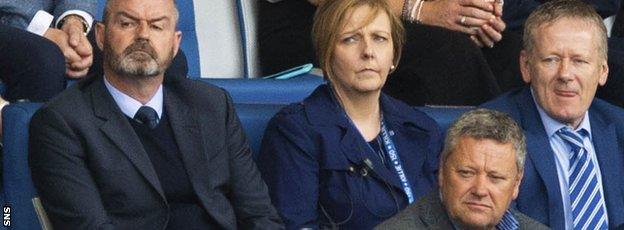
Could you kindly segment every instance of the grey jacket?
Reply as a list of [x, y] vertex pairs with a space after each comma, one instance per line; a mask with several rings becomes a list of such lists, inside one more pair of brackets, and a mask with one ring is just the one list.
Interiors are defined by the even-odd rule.
[[55, 19], [68, 10], [82, 10], [94, 16], [97, 8], [97, 0], [0, 0], [0, 24], [8, 25], [19, 28], [25, 29], [33, 18], [37, 11], [43, 10], [53, 15]]
[[[439, 192], [435, 190], [422, 198], [399, 213], [376, 227], [375, 230], [403, 230], [424, 229], [428, 229], [432, 230], [436, 229], [447, 230], [453, 229], [453, 226], [443, 206], [439, 197]], [[511, 210], [513, 215], [519, 223], [520, 229], [533, 230], [551, 229], [546, 226], [515, 210]]]

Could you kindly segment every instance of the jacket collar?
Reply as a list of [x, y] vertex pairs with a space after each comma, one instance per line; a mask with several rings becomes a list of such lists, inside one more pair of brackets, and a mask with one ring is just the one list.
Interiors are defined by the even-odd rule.
[[[337, 101], [332, 91], [330, 84], [323, 84], [316, 88], [312, 94], [303, 101], [303, 105], [305, 109], [306, 116], [310, 124], [317, 126], [333, 126], [335, 125], [344, 128], [350, 127], [350, 123], [345, 114], [343, 109]], [[388, 123], [409, 124], [420, 129], [427, 131], [431, 131], [430, 128], [419, 125], [430, 121], [420, 120], [422, 116], [415, 115], [416, 111], [411, 107], [387, 95], [382, 92], [380, 98], [380, 103], [384, 118]]]

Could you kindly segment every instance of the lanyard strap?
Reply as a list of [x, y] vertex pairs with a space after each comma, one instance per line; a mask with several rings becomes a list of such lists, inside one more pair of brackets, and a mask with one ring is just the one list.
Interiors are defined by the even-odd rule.
[[381, 132], [384, 145], [386, 151], [389, 156], [391, 163], [393, 167], [397, 173], [401, 182], [401, 184], [410, 204], [414, 202], [414, 197], [413, 192], [402, 165], [398, 152], [394, 143], [392, 139], [389, 134], [389, 132], [385, 123], [382, 118], [381, 125]]

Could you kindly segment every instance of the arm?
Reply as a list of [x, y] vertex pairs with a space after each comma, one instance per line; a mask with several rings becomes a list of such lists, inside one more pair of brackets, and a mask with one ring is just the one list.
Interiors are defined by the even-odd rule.
[[283, 228], [282, 223], [275, 209], [272, 205], [268, 193], [267, 188], [252, 158], [252, 154], [246, 139], [239, 120], [234, 110], [231, 98], [227, 95], [227, 134], [226, 138], [229, 155], [229, 166], [231, 177], [231, 188], [229, 189], [232, 193], [231, 202], [235, 212], [239, 229], [279, 229]]
[[33, 117], [30, 127], [29, 149], [30, 165], [33, 181], [49, 218], [56, 229], [113, 229], [111, 223], [101, 201], [100, 194], [88, 168], [85, 158], [87, 157], [77, 135], [68, 125], [62, 116], [49, 108], [43, 107]]
[[269, 124], [264, 135], [261, 150], [258, 161], [262, 174], [269, 188], [272, 200], [288, 229], [296, 229], [307, 228], [318, 229], [319, 221], [318, 211], [319, 187], [319, 162], [313, 154], [315, 150], [314, 142], [309, 138], [306, 130], [295, 120], [278, 113]]

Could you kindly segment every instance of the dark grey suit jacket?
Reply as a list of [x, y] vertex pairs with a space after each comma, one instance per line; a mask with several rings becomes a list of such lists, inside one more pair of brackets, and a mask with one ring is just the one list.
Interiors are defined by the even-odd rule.
[[95, 17], [97, 5], [98, 0], [65, 0], [61, 1], [55, 0], [2, 0], [0, 3], [0, 24], [4, 24], [23, 29], [25, 30], [39, 9], [45, 11], [53, 15], [55, 20], [68, 10], [81, 10], [86, 12]]
[[[34, 115], [30, 128], [30, 164], [34, 183], [49, 217], [56, 229], [163, 229], [167, 224], [169, 216], [168, 204], [155, 171], [137, 135], [105, 87], [101, 76], [81, 82], [65, 91], [45, 105]], [[220, 227], [226, 229], [281, 229], [281, 222], [269, 199], [267, 189], [256, 167], [239, 121], [229, 96], [224, 90], [192, 80], [184, 79], [164, 84], [164, 105], [189, 178], [201, 205]]]
[[[395, 216], [384, 222], [375, 228], [378, 230], [400, 230], [429, 229], [452, 230], [453, 226], [443, 206], [439, 197], [439, 192], [435, 190], [408, 207]], [[512, 209], [511, 211], [513, 215], [519, 223], [521, 229], [534, 230], [551, 229], [546, 226], [534, 220], [523, 214]]]

